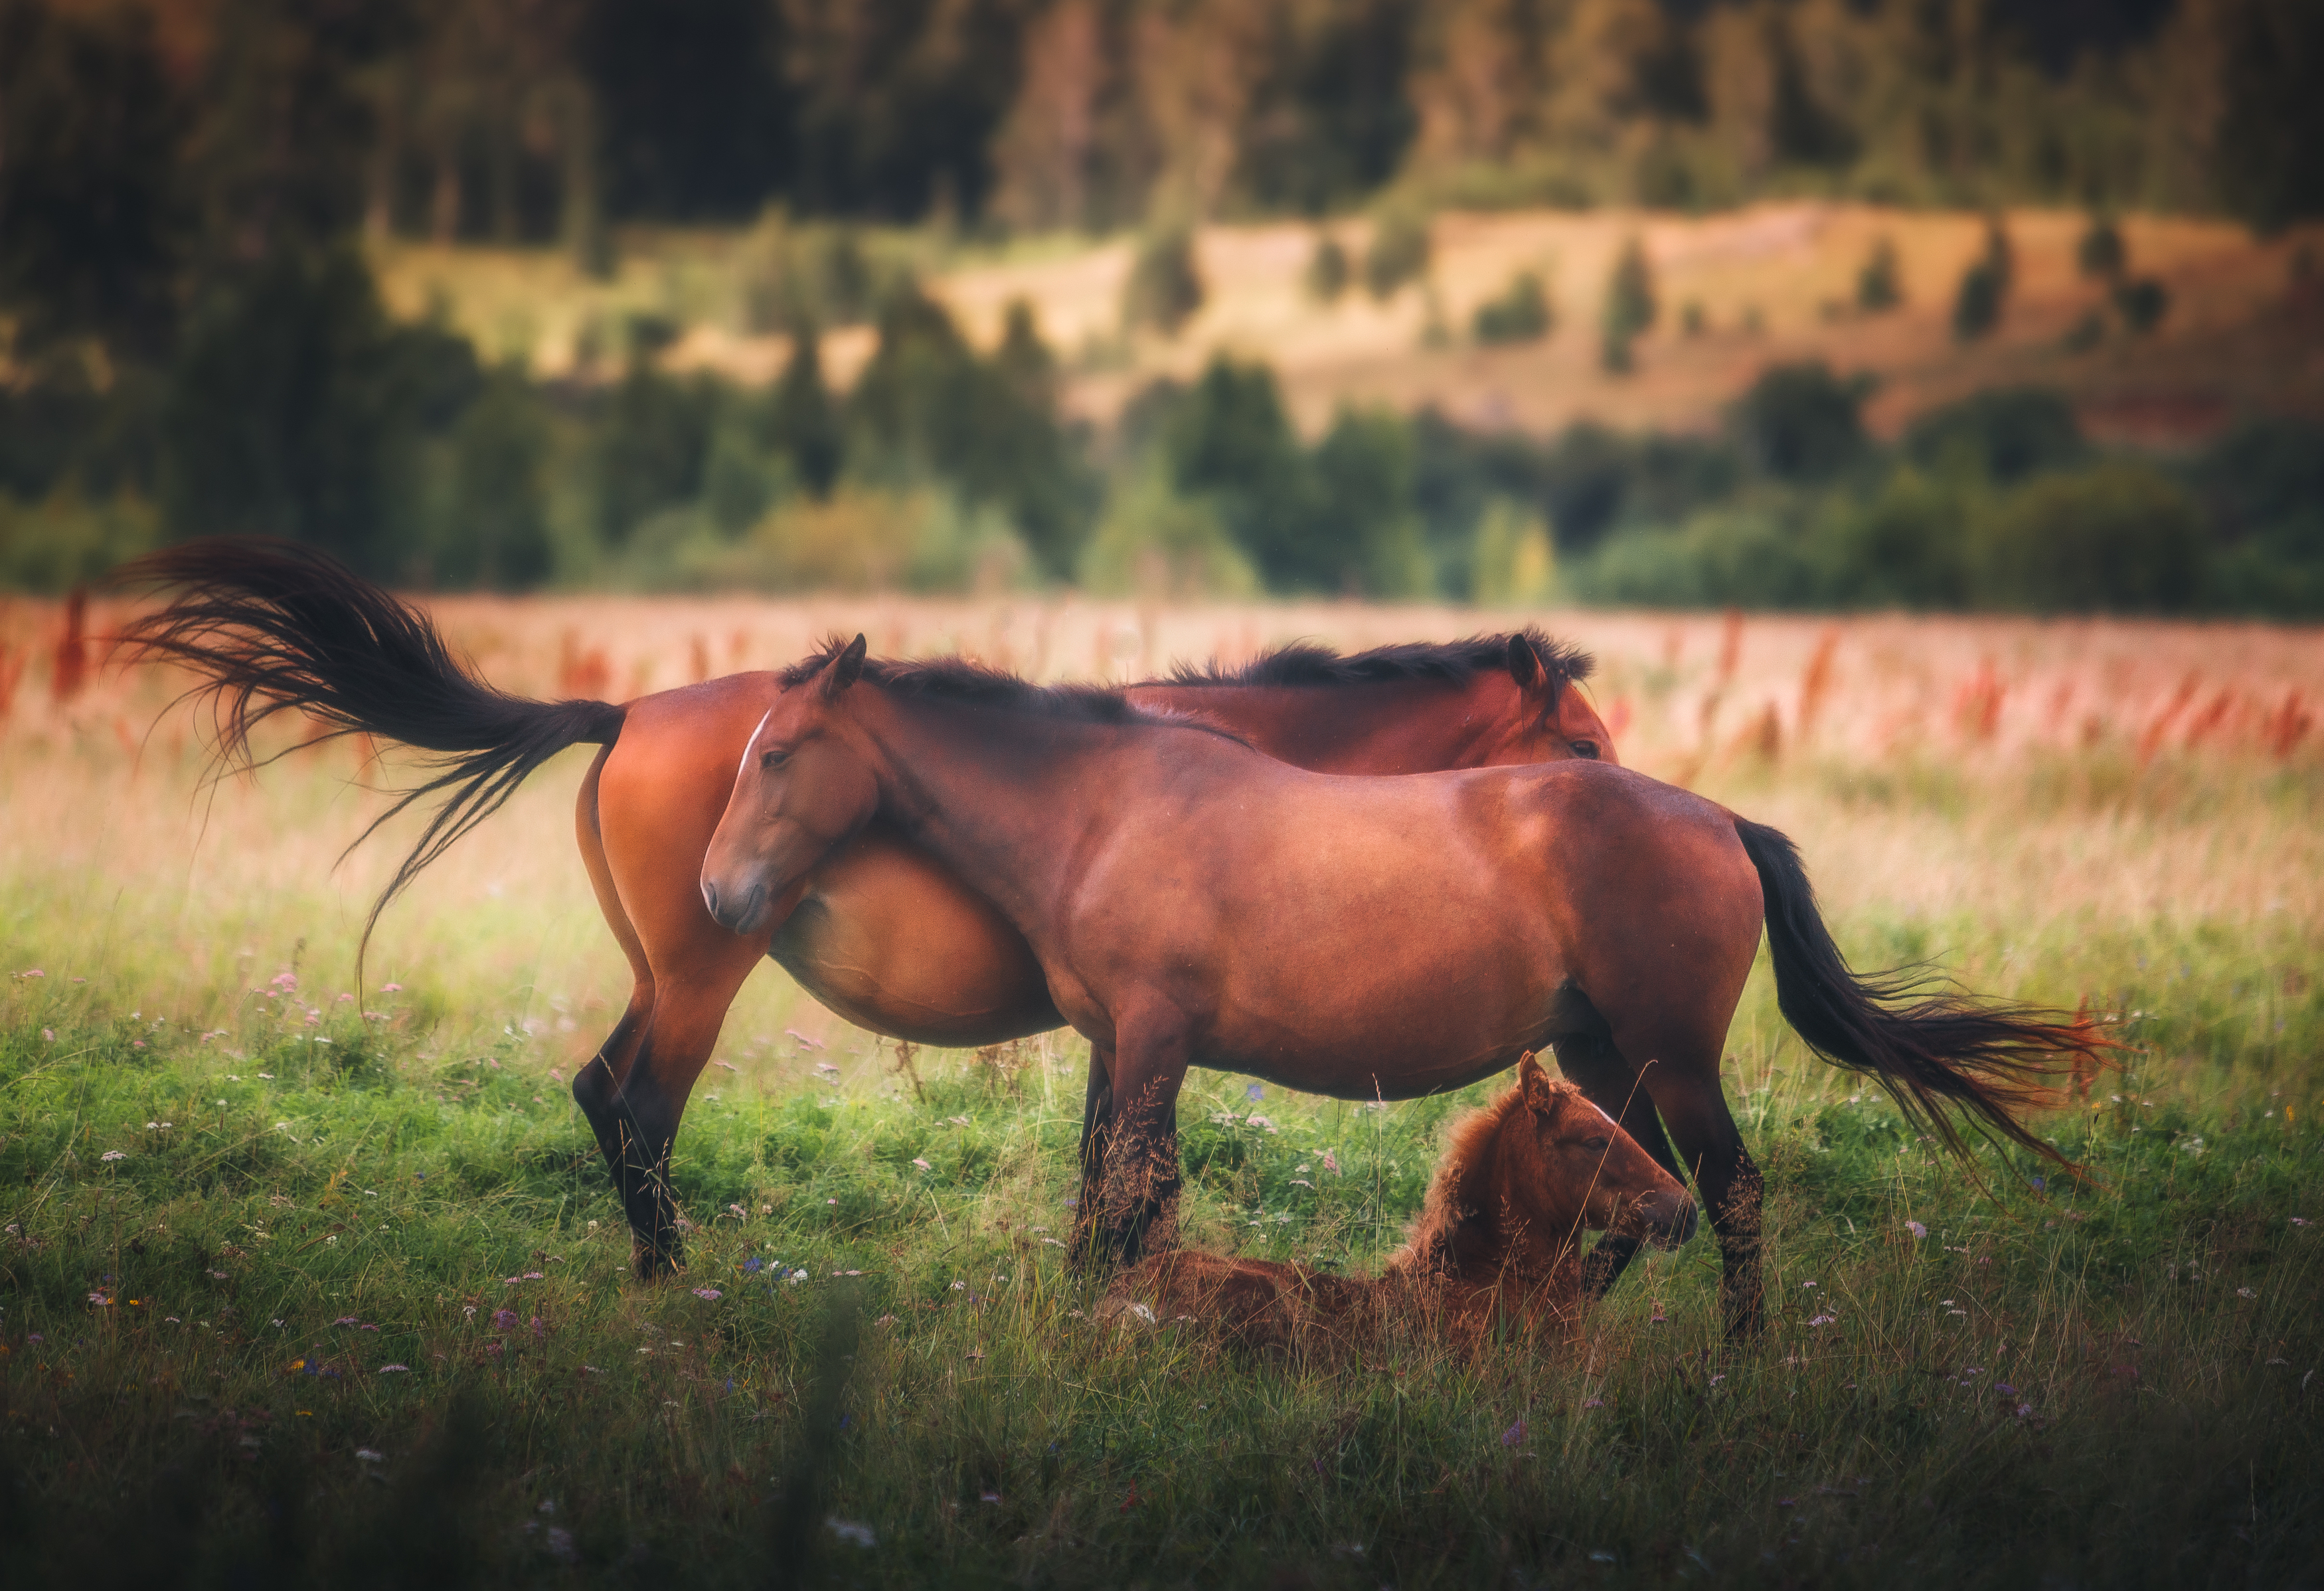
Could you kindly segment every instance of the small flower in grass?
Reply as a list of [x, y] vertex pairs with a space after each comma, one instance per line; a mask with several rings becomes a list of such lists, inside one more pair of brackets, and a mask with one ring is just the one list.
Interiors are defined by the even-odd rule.
[[2028, 1418], [2034, 1413], [2034, 1406], [2029, 1402], [2019, 1403], [2015, 1411], [2015, 1417], [2021, 1420]]
[[724, 1296], [720, 1290], [704, 1287], [692, 1290], [694, 1296], [707, 1301], [716, 1301]]
[[2006, 1397], [2015, 1396], [2017, 1391], [2011, 1383], [1997, 1382], [1993, 1389], [1997, 1394]]
[[391, 994], [402, 992], [403, 985], [399, 983], [390, 982], [381, 985], [382, 992]]
[[2302, 1216], [2294, 1216], [2289, 1218], [2292, 1226], [2303, 1227], [2311, 1225], [2310, 1221]]
[[910, 1164], [924, 1171], [931, 1171], [933, 1168], [930, 1162], [924, 1158], [915, 1157]]
[[518, 1318], [514, 1311], [503, 1309], [494, 1311], [492, 1318], [495, 1327], [503, 1331], [512, 1329], [518, 1325]]
[[1909, 1220], [1904, 1224], [1906, 1230], [1917, 1240], [1924, 1240], [1928, 1235], [1926, 1226], [1918, 1221]]
[[406, 1374], [410, 1372], [410, 1366], [399, 1363], [385, 1364], [380, 1367], [377, 1374]]
[[44, 970], [38, 968], [29, 968], [17, 975], [20, 979], [31, 980], [42, 979], [47, 976]]
[[377, 1450], [367, 1448], [358, 1448], [354, 1456], [360, 1461], [374, 1463], [384, 1462], [384, 1455]]
[[868, 1525], [858, 1522], [844, 1521], [833, 1516], [826, 1519], [826, 1527], [839, 1539], [866, 1549], [872, 1549], [876, 1544], [875, 1533]]
[[1325, 1171], [1336, 1176], [1343, 1174], [1333, 1151], [1327, 1149], [1322, 1152], [1320, 1162]]
[[746, 1274], [756, 1274], [762, 1267], [764, 1263], [761, 1257], [754, 1255], [745, 1261], [741, 1268]]
[[1581, 1407], [1585, 1410], [1602, 1408], [1605, 1401], [1598, 1396], [1582, 1400]]
[[100, 1157], [100, 1161], [104, 1162], [115, 1162], [128, 1158], [124, 1151], [112, 1150], [104, 1152]]
[[1527, 1427], [1524, 1419], [1519, 1419], [1501, 1433], [1500, 1442], [1503, 1447], [1513, 1447], [1524, 1439]]
[[2237, 1296], [2246, 1299], [2255, 1299], [2257, 1295], [2255, 1290], [2248, 1287], [2239, 1287], [2236, 1290]]
[[1819, 1314], [1809, 1320], [1808, 1324], [1811, 1328], [1819, 1327], [1836, 1322], [1836, 1317], [1830, 1314]]
[[92, 1291], [88, 1294], [88, 1300], [92, 1306], [107, 1307], [114, 1303], [111, 1296], [102, 1291]]
[[52, 1029], [43, 1028], [41, 1032], [44, 1041], [53, 1042], [55, 1039], [55, 1034]]

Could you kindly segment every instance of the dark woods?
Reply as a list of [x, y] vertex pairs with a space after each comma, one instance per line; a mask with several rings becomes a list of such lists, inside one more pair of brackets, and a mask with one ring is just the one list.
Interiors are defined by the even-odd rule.
[[[1267, 366], [1221, 359], [1189, 383], [1152, 387], [1102, 436], [1060, 409], [1058, 366], [1029, 308], [987, 352], [851, 227], [873, 221], [996, 239], [1011, 229], [1150, 227], [1142, 276], [1157, 326], [1201, 301], [1185, 227], [1197, 219], [1378, 208], [1376, 258], [1318, 260], [1319, 288], [1390, 290], [1425, 264], [1431, 207], [1643, 202], [1694, 208], [1791, 192], [1979, 207], [2014, 201], [2227, 210], [2266, 228], [2319, 210], [2311, 82], [2324, 29], [2291, 0], [2186, 0], [2110, 8], [1750, 4], [1167, 5], [1084, 0], [533, 0], [0, 5], [0, 584], [57, 590], [161, 541], [222, 531], [272, 532], [324, 546], [369, 574], [414, 585], [964, 588], [1038, 582], [1232, 595], [1265, 589], [1469, 600], [2324, 611], [2314, 432], [2258, 425], [2166, 468], [2102, 458], [2043, 393], [1990, 394], [1933, 416], [1895, 449], [1865, 437], [1858, 385], [1814, 365], [1769, 373], [1716, 437], [1481, 435], [1428, 412], [1345, 412], [1316, 439], [1297, 433]], [[675, 326], [645, 314], [593, 328], [582, 375], [547, 383], [431, 319], [399, 322], [383, 306], [362, 244], [399, 237], [560, 248], [585, 272], [610, 270], [621, 226], [744, 220], [770, 214], [788, 253], [749, 308], [755, 330], [797, 333], [789, 366], [764, 390], [661, 368]], [[1557, 335], [1552, 302], [1520, 281], [1480, 319], [1480, 343]], [[844, 394], [825, 379], [817, 331], [871, 324], [878, 352]], [[2126, 326], [2168, 314], [2153, 283], [2103, 258]], [[1637, 328], [1607, 325], [1609, 369]], [[1645, 265], [1629, 298], [1654, 318]], [[1863, 301], [1894, 291], [1873, 263]]]

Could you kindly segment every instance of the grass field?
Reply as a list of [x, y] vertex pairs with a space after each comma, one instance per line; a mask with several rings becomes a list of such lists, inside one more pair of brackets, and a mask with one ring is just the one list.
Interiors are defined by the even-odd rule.
[[[1456, 1361], [1409, 1342], [1376, 1364], [1318, 1371], [1241, 1363], [1190, 1335], [1100, 1331], [1060, 1251], [1085, 1047], [1061, 1034], [998, 1055], [922, 1054], [916, 1078], [767, 969], [744, 991], [679, 1139], [677, 1179], [696, 1232], [681, 1283], [629, 1281], [627, 1236], [565, 1082], [609, 1027], [628, 984], [570, 846], [579, 752], [556, 763], [388, 914], [357, 994], [355, 937], [408, 828], [334, 862], [382, 804], [343, 745], [204, 791], [198, 738], [158, 674], [108, 674], [58, 700], [53, 609], [18, 603], [0, 628], [0, 1555], [13, 1584], [1631, 1585], [2301, 1585], [2324, 1573], [2324, 1499], [2314, 1485], [2324, 1294], [2324, 734], [2315, 721], [2324, 634], [2249, 626], [1543, 615], [1601, 655], [1597, 698], [1631, 764], [1697, 788], [1797, 837], [1842, 944], [1860, 966], [1931, 956], [1982, 992], [2118, 1013], [2126, 1064], [2041, 1127], [2090, 1172], [2080, 1184], [1987, 1149], [1963, 1169], [1905, 1130], [1884, 1098], [1804, 1054], [1757, 973], [1730, 1031], [1729, 1096], [1769, 1178], [1770, 1329], [1748, 1348], [1719, 1341], [1709, 1242], [1643, 1264], [1555, 1351]], [[1342, 606], [1186, 609], [832, 599], [798, 604], [446, 601], [438, 614], [496, 681], [530, 692], [619, 695], [795, 656], [824, 627], [863, 628], [886, 653], [964, 649], [1045, 677], [1116, 677], [1308, 634], [1349, 645], [1499, 626], [1510, 615]], [[1180, 1109], [1196, 1242], [1343, 1266], [1373, 1263], [1416, 1209], [1443, 1123], [1490, 1090], [1370, 1110], [1196, 1072]]]

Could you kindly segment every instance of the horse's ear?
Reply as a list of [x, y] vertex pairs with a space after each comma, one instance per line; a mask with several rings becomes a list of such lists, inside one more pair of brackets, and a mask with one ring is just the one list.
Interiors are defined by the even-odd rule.
[[1526, 1106], [1545, 1116], [1554, 1113], [1556, 1103], [1551, 1080], [1536, 1059], [1535, 1052], [1528, 1050], [1522, 1057], [1518, 1066], [1519, 1084]]
[[866, 637], [860, 633], [853, 642], [835, 657], [824, 671], [822, 685], [823, 695], [826, 699], [835, 698], [856, 682], [862, 672], [867, 651]]
[[1522, 691], [1530, 691], [1542, 682], [1545, 673], [1538, 656], [1527, 636], [1522, 632], [1511, 634], [1508, 639], [1508, 666], [1512, 678]]

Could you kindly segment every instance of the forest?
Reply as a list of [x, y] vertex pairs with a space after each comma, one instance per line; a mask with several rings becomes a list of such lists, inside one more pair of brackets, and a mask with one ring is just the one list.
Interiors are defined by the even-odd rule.
[[[1318, 242], [1316, 291], [1426, 290], [1431, 217], [1518, 208], [1700, 212], [1790, 197], [1992, 215], [1987, 256], [1945, 287], [1963, 340], [1997, 319], [2009, 287], [2008, 205], [2085, 211], [2084, 264], [2128, 336], [2169, 314], [2168, 291], [2123, 264], [2117, 214], [2227, 216], [2269, 237], [2324, 209], [2315, 95], [2324, 23], [2292, 0], [2198, 0], [2099, 8], [1834, 0], [1204, 4], [983, 0], [492, 0], [477, 5], [5, 0], [0, 42], [0, 581], [59, 589], [162, 539], [250, 530], [324, 543], [369, 571], [418, 586], [959, 589], [998, 584], [1518, 601], [2313, 612], [2324, 604], [2324, 536], [2313, 421], [2248, 412], [2198, 447], [2152, 457], [2092, 442], [2062, 397], [2036, 384], [1972, 393], [1877, 441], [1859, 417], [1873, 379], [1807, 358], [1769, 364], [1711, 433], [1625, 430], [1586, 420], [1544, 435], [1419, 407], [1346, 402], [1322, 429], [1292, 423], [1265, 350], [1218, 349], [1201, 368], [1153, 378], [1102, 423], [1062, 400], [1063, 365], [1029, 303], [981, 346], [919, 282], [914, 260], [1074, 236], [1137, 239], [1122, 321], [1167, 337], [1202, 300], [1192, 229], [1250, 218], [1364, 217], [1374, 241], [1360, 258]], [[796, 240], [750, 312], [792, 349], [772, 382], [672, 368], [661, 356], [683, 328], [642, 313], [599, 326], [588, 368], [550, 374], [435, 315], [392, 314], [375, 276], [380, 250], [407, 244], [560, 251], [583, 275], [607, 276], [652, 228], [759, 226]], [[1481, 347], [1546, 337], [1554, 313], [1524, 272], [1463, 330]], [[1643, 255], [1609, 284], [1602, 334], [1609, 372], [1659, 311]], [[844, 384], [826, 375], [817, 339], [848, 325], [873, 328], [877, 353]], [[1867, 314], [1882, 306], [1877, 258], [1857, 295]]]

